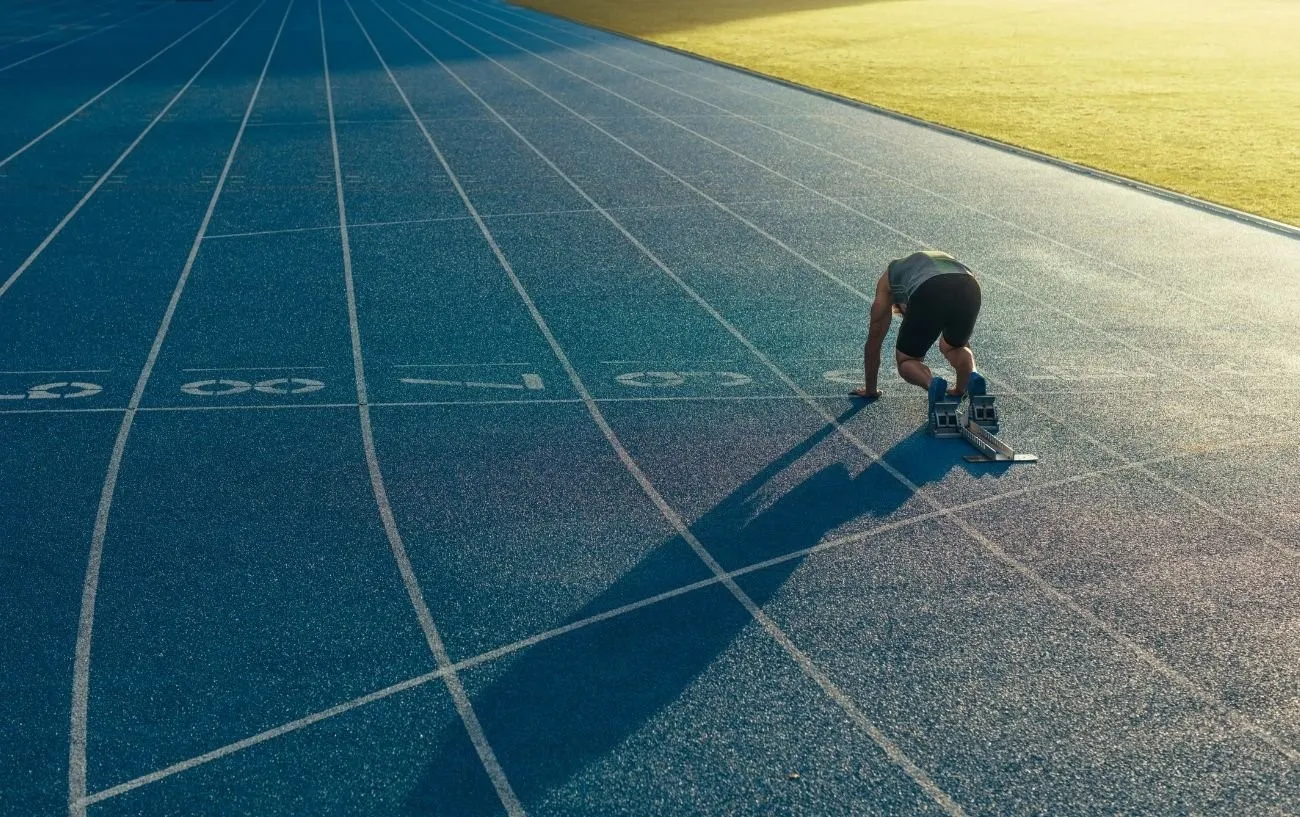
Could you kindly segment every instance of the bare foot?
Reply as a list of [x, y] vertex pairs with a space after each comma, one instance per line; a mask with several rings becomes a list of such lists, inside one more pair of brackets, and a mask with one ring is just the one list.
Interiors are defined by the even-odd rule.
[[880, 398], [883, 393], [878, 389], [869, 391], [864, 386], [851, 391], [849, 395], [869, 400], [874, 400]]

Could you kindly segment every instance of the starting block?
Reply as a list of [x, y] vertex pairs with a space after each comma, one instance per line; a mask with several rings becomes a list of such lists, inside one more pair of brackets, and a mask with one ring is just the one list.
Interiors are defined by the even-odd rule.
[[947, 400], [936, 402], [930, 421], [930, 432], [937, 437], [962, 437], [980, 453], [964, 455], [967, 462], [1000, 462], [1011, 463], [1034, 462], [1038, 460], [1037, 455], [1016, 453], [1011, 447], [997, 436], [1000, 426], [994, 397], [990, 395], [970, 396], [968, 409], [965, 413], [959, 412], [960, 400]]
[[968, 416], [970, 421], [980, 426], [986, 431], [992, 434], [997, 434], [1000, 430], [998, 414], [993, 395], [968, 396], [969, 407]]

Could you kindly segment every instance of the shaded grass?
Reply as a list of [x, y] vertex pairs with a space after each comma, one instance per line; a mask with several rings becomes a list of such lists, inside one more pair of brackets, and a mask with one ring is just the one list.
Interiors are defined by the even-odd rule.
[[669, 0], [521, 0], [524, 5], [658, 42], [1285, 222], [1300, 225], [1300, 15], [1300, 3], [1278, 0], [967, 0]]

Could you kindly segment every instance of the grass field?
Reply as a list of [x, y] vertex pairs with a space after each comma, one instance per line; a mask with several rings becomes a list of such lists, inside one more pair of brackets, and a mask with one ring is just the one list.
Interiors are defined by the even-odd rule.
[[1278, 0], [1191, 0], [1174, 5], [1163, 0], [1081, 0], [864, 0], [836, 3], [831, 0], [666, 0], [635, 3], [618, 0], [523, 0], [524, 5], [661, 43], [1300, 226], [1300, 71], [1300, 4]]

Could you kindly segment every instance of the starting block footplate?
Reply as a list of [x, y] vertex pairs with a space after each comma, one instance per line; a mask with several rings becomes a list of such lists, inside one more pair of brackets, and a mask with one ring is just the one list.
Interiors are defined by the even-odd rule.
[[981, 453], [964, 456], [968, 462], [1004, 462], [1008, 463], [1025, 462], [1037, 462], [1038, 456], [1030, 454], [1018, 454], [1002, 440], [968, 417], [964, 417], [958, 428], [962, 437]]

